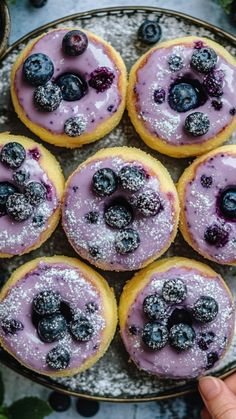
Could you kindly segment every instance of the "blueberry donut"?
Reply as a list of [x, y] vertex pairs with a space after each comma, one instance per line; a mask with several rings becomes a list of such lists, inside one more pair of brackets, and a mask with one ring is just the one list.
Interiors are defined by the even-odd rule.
[[117, 51], [109, 44], [99, 37], [89, 32], [76, 29], [64, 29], [60, 28], [51, 31], [36, 38], [22, 51], [13, 67], [11, 77], [11, 93], [14, 106], [17, 113], [22, 122], [33, 132], [43, 140], [58, 146], [72, 148], [98, 140], [107, 134], [119, 123], [125, 107], [126, 83], [126, 69], [122, 59]]
[[160, 44], [151, 49], [135, 63], [131, 71], [129, 81], [127, 103], [130, 118], [142, 140], [150, 147], [162, 153], [178, 158], [202, 154], [220, 145], [229, 138], [236, 127], [236, 103], [235, 96], [236, 74], [236, 61], [223, 47], [209, 39], [191, 36], [167, 41]]
[[193, 379], [206, 373], [221, 360], [230, 344], [233, 335], [235, 316], [233, 298], [230, 291], [220, 275], [204, 264], [186, 258], [174, 257], [156, 262], [136, 274], [125, 286], [120, 300], [119, 313], [121, 336], [127, 351], [131, 359], [140, 369], [163, 378], [178, 379]]
[[178, 184], [178, 189], [181, 206], [181, 216], [180, 229], [186, 241], [199, 253], [206, 258], [221, 264], [232, 265], [236, 265], [236, 145], [223, 146], [195, 160], [184, 172], [180, 178]]
[[77, 168], [67, 181], [63, 203], [62, 220], [64, 229], [70, 243], [79, 255], [101, 269], [119, 271], [135, 270], [147, 265], [166, 251], [174, 239], [177, 231], [179, 215], [179, 207], [178, 198], [174, 184], [168, 172], [162, 164], [149, 155], [138, 149], [125, 147], [102, 149]]
[[60, 219], [60, 210], [62, 198], [64, 190], [64, 178], [58, 162], [52, 154], [39, 144], [25, 137], [12, 135], [3, 132], [0, 136], [0, 258], [11, 257], [15, 255], [21, 255], [37, 248], [49, 238], [55, 229]]
[[23, 365], [41, 374], [51, 376], [70, 376], [89, 368], [105, 353], [115, 333], [117, 320], [116, 305], [114, 294], [104, 278], [83, 263], [75, 259], [62, 256], [39, 258], [29, 262], [17, 269], [6, 283], [0, 294], [0, 345]]

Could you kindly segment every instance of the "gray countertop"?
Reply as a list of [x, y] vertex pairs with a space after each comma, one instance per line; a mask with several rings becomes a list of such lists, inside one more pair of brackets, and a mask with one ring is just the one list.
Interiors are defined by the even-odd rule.
[[[11, 17], [12, 21], [11, 42], [13, 42], [21, 37], [28, 32], [46, 23], [69, 14], [97, 8], [112, 6], [133, 5], [140, 5], [161, 7], [180, 11], [199, 18], [216, 25], [232, 33], [236, 34], [236, 29], [229, 22], [226, 16], [219, 5], [217, 0], [144, 0], [118, 0], [120, 1], [102, 0], [98, 1], [92, 0], [48, 0], [47, 6], [40, 9], [35, 9], [29, 5], [28, 0], [17, 0], [15, 5], [10, 6]], [[109, 419], [112, 415], [112, 419], [122, 419], [126, 417], [130, 419], [192, 419], [199, 418], [201, 405], [199, 397], [191, 395], [190, 397], [179, 398], [163, 402], [157, 402], [137, 404], [123, 404], [100, 403], [100, 409], [95, 419]], [[37, 395], [46, 399], [50, 391], [23, 378], [1, 365], [0, 370], [2, 371], [7, 391], [6, 394], [6, 401], [10, 402], [21, 397], [31, 395]], [[70, 419], [80, 417], [75, 410], [75, 402], [74, 399], [70, 410], [64, 414], [55, 413], [50, 416], [51, 419], [65, 418]]]

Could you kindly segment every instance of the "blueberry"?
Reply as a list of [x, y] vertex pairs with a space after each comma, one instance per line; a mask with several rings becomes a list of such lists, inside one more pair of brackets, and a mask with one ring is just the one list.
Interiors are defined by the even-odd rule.
[[196, 320], [202, 323], [207, 323], [213, 321], [216, 317], [218, 313], [218, 304], [214, 298], [209, 296], [201, 296], [195, 303], [192, 310], [192, 314], [195, 320]]
[[174, 84], [170, 89], [168, 99], [169, 104], [172, 109], [178, 112], [186, 112], [198, 106], [198, 93], [194, 86], [188, 83], [182, 82], [180, 83]]
[[162, 104], [165, 100], [165, 98], [166, 94], [164, 89], [160, 87], [160, 88], [155, 89], [153, 96], [154, 102], [160, 104]]
[[181, 323], [174, 325], [170, 330], [169, 337], [170, 345], [178, 351], [187, 350], [193, 347], [196, 336], [195, 332], [193, 328], [187, 324]]
[[144, 184], [146, 176], [145, 171], [141, 168], [133, 166], [127, 165], [122, 167], [118, 174], [119, 181], [121, 185], [122, 188], [126, 191], [131, 192], [135, 192], [141, 189]]
[[207, 133], [209, 129], [210, 125], [210, 123], [209, 119], [207, 115], [201, 112], [195, 112], [188, 115], [185, 121], [185, 126], [184, 124], [185, 129], [190, 135], [195, 136], [201, 136]]
[[104, 217], [105, 221], [110, 227], [120, 229], [126, 227], [132, 222], [133, 216], [131, 207], [127, 205], [112, 205], [105, 210]]
[[72, 117], [67, 119], [65, 122], [64, 127], [64, 133], [70, 137], [75, 137], [79, 136], [85, 131], [87, 124], [85, 119], [81, 116], [75, 116], [77, 117]]
[[112, 71], [112, 70], [107, 67], [99, 67], [90, 74], [89, 82], [89, 86], [93, 88], [97, 91], [97, 93], [103, 92], [110, 88], [112, 84], [115, 77], [115, 75]]
[[71, 404], [71, 400], [70, 396], [54, 391], [49, 395], [48, 402], [52, 409], [57, 412], [64, 412], [68, 410], [70, 408]]
[[201, 73], [209, 73], [215, 66], [217, 62], [217, 55], [213, 49], [206, 47], [202, 47], [204, 48], [196, 49], [193, 53], [191, 59], [191, 66], [197, 71]]
[[41, 227], [43, 226], [45, 222], [45, 218], [44, 217], [42, 214], [35, 214], [32, 219], [32, 225], [35, 227]]
[[53, 349], [49, 351], [46, 357], [46, 362], [49, 367], [53, 369], [60, 370], [67, 368], [70, 362], [71, 356], [70, 352], [65, 348], [61, 346], [58, 346], [53, 348]]
[[128, 229], [124, 229], [124, 230], [117, 233], [115, 240], [115, 246], [117, 253], [121, 254], [125, 254], [133, 252], [139, 247], [140, 243], [140, 238], [138, 232], [133, 229], [129, 228]]
[[12, 169], [15, 169], [20, 167], [23, 163], [26, 157], [26, 153], [24, 148], [20, 143], [14, 142], [10, 142], [6, 144], [5, 144], [1, 150], [0, 155], [0, 161], [5, 165]]
[[46, 4], [48, 0], [30, 0], [30, 2], [32, 5], [33, 6], [36, 8], [40, 8], [46, 5]]
[[210, 345], [212, 344], [215, 338], [215, 336], [214, 332], [210, 331], [211, 332], [204, 332], [200, 334], [198, 338], [197, 343], [200, 349], [204, 351], [208, 350]]
[[204, 239], [209, 245], [214, 246], [217, 248], [221, 248], [225, 246], [228, 242], [229, 238], [229, 231], [224, 227], [220, 225], [215, 223], [207, 227], [204, 234]]
[[29, 172], [24, 169], [19, 169], [13, 173], [13, 179], [16, 184], [20, 186], [24, 186], [28, 180], [29, 180], [30, 176]]
[[153, 44], [157, 43], [160, 39], [162, 34], [162, 31], [160, 26], [157, 21], [145, 20], [141, 25], [138, 30], [138, 39], [143, 42], [147, 44]]
[[2, 329], [6, 335], [14, 335], [23, 330], [24, 329], [24, 325], [19, 320], [13, 319], [14, 318], [8, 319], [6, 318], [1, 321], [1, 325]]
[[223, 106], [223, 104], [221, 100], [219, 99], [216, 99], [212, 100], [211, 104], [213, 108], [217, 111], [221, 110]]
[[88, 212], [85, 216], [86, 220], [90, 223], [93, 224], [97, 224], [97, 223], [99, 219], [99, 213], [96, 211], [92, 211]]
[[96, 260], [100, 259], [102, 256], [100, 249], [98, 245], [88, 245], [88, 251], [91, 257], [95, 259]]
[[157, 294], [151, 294], [153, 295], [149, 295], [144, 299], [143, 304], [143, 310], [146, 315], [152, 320], [157, 320], [162, 319], [166, 316], [167, 306], [166, 302]]
[[171, 71], [175, 72], [181, 70], [183, 67], [183, 60], [181, 56], [175, 54], [171, 54], [173, 55], [169, 56], [168, 61], [169, 67]]
[[163, 348], [167, 343], [168, 341], [168, 331], [166, 327], [156, 322], [152, 322], [154, 323], [147, 323], [144, 327], [142, 333], [142, 339], [146, 346], [151, 349], [156, 350]]
[[78, 56], [84, 53], [87, 48], [88, 44], [88, 40], [87, 35], [83, 32], [79, 30], [70, 30], [64, 37], [62, 42], [62, 46], [64, 51], [66, 55], [73, 56]]
[[229, 112], [230, 114], [230, 115], [234, 116], [236, 113], [236, 108], [231, 108]]
[[130, 201], [132, 205], [134, 205], [141, 214], [147, 217], [156, 215], [163, 209], [162, 204], [159, 195], [154, 191], [150, 189], [138, 195], [131, 197]]
[[102, 196], [109, 196], [113, 194], [116, 190], [118, 186], [118, 182], [117, 177], [115, 173], [112, 169], [106, 168], [102, 168], [95, 172], [94, 176], [93, 174], [92, 185], [93, 190], [97, 195]]
[[224, 71], [215, 69], [207, 75], [204, 79], [203, 84], [209, 96], [218, 97], [222, 95], [223, 93], [223, 88], [224, 80], [225, 76]]
[[1, 210], [4, 210], [6, 205], [7, 200], [9, 196], [17, 192], [17, 190], [15, 186], [8, 182], [0, 182], [0, 204]]
[[59, 107], [62, 100], [62, 94], [60, 89], [57, 85], [50, 82], [47, 82], [45, 85], [37, 87], [34, 93], [34, 101], [36, 108], [40, 111], [47, 112], [51, 112], [55, 110]]
[[23, 74], [26, 81], [30, 84], [34, 86], [38, 86], [43, 85], [49, 81], [53, 75], [54, 71], [54, 67], [53, 63], [50, 58], [46, 55], [41, 53], [37, 53], [29, 56], [25, 61], [23, 65]]
[[65, 318], [60, 314], [53, 314], [53, 315], [46, 317], [43, 318], [39, 321], [38, 326], [38, 334], [41, 340], [44, 342], [50, 343], [62, 339], [65, 335], [67, 331], [67, 324]]
[[235, 219], [236, 221], [236, 187], [232, 187], [225, 189], [220, 195], [219, 200], [219, 204], [220, 210], [222, 214], [225, 218], [230, 220]]
[[68, 101], [75, 101], [79, 100], [83, 97], [84, 97], [87, 92], [88, 87], [86, 82], [81, 76], [74, 74], [67, 73], [62, 75], [56, 80], [56, 83], [59, 87], [61, 89], [62, 95], [63, 100]]
[[28, 184], [25, 189], [25, 196], [31, 205], [36, 206], [37, 206], [46, 200], [46, 189], [44, 185], [42, 183], [33, 181], [29, 183]]
[[97, 312], [99, 308], [97, 304], [98, 303], [92, 302], [88, 302], [90, 303], [86, 303], [86, 312], [92, 314], [96, 312], [96, 310]]
[[168, 320], [168, 327], [170, 328], [175, 325], [178, 324], [183, 323], [188, 325], [191, 326], [193, 321], [191, 313], [187, 310], [182, 308], [175, 308], [172, 312]]
[[19, 193], [14, 193], [8, 197], [6, 204], [6, 211], [9, 216], [14, 220], [20, 222], [24, 221], [30, 218], [33, 212], [33, 208], [32, 206], [24, 195]]
[[212, 176], [207, 176], [203, 174], [201, 177], [200, 181], [202, 186], [205, 188], [210, 188], [212, 185], [213, 181]]
[[36, 313], [40, 315], [50, 315], [55, 313], [59, 311], [61, 302], [61, 297], [59, 293], [55, 291], [51, 290], [44, 290], [46, 291], [42, 291], [34, 297], [33, 302], [33, 308]]
[[138, 335], [140, 331], [140, 330], [137, 326], [133, 325], [132, 325], [130, 326], [129, 327], [129, 333], [134, 336]]
[[77, 318], [70, 323], [70, 330], [73, 337], [76, 341], [86, 342], [87, 341], [91, 340], [91, 339], [95, 332], [94, 328], [90, 321], [85, 317], [81, 316], [80, 318]]
[[162, 288], [162, 296], [166, 302], [171, 303], [180, 303], [185, 300], [185, 299], [187, 295], [187, 288], [186, 286], [181, 279], [177, 278], [169, 280], [166, 280]]
[[207, 354], [207, 362], [206, 369], [208, 369], [212, 368], [219, 359], [219, 357], [217, 353], [215, 352], [209, 352], [211, 353]]
[[97, 401], [82, 399], [77, 399], [76, 404], [76, 409], [79, 414], [80, 415], [84, 417], [92, 417], [96, 415], [99, 410], [99, 404]]

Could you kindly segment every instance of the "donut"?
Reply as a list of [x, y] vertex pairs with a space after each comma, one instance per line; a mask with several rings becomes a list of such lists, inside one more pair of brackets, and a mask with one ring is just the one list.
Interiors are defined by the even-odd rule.
[[194, 260], [178, 257], [174, 257], [159, 261], [140, 271], [125, 285], [120, 301], [119, 310], [120, 331], [123, 342], [130, 357], [137, 367], [149, 373], [163, 378], [178, 379], [193, 379], [209, 372], [209, 370], [217, 365], [224, 355], [231, 342], [234, 331], [235, 312], [233, 298], [226, 284], [220, 276], [206, 265]]
[[41, 145], [23, 136], [15, 135], [10, 135], [8, 132], [0, 134], [0, 258], [9, 258], [15, 255], [21, 255], [37, 248], [49, 238], [57, 226], [60, 218], [60, 210], [64, 189], [64, 178], [59, 164], [53, 155]]
[[190, 246], [204, 257], [220, 264], [232, 265], [236, 265], [236, 244], [235, 240], [236, 234], [236, 145], [228, 145], [220, 147], [209, 153], [196, 159], [184, 172], [180, 178], [178, 184], [178, 190], [181, 208], [180, 225], [180, 230], [183, 236]]
[[22, 122], [34, 133], [40, 138], [45, 141], [61, 147], [75, 148], [97, 140], [109, 133], [120, 121], [125, 107], [126, 85], [126, 69], [123, 61], [118, 52], [109, 44], [95, 34], [77, 29], [59, 28], [43, 34], [33, 40], [20, 54], [13, 67], [11, 75], [11, 95], [15, 110]]
[[114, 293], [102, 276], [83, 263], [76, 259], [63, 256], [36, 258], [23, 265], [14, 272], [3, 288], [0, 295], [0, 342], [2, 347], [20, 363], [30, 369], [46, 376], [71, 376], [91, 367], [106, 351], [114, 335], [117, 321], [116, 304]]
[[138, 149], [126, 147], [118, 147], [100, 150], [76, 169], [69, 178], [66, 185], [62, 211], [62, 222], [64, 230], [70, 243], [78, 254], [92, 264], [102, 269], [114, 271], [128, 271], [142, 268], [161, 255], [167, 250], [175, 237], [177, 230], [179, 215], [179, 207], [178, 198], [174, 184], [168, 172], [162, 164], [149, 155]]
[[131, 69], [127, 97], [127, 105], [130, 118], [137, 132], [145, 143], [150, 147], [164, 154], [178, 158], [200, 155], [220, 145], [227, 140], [236, 127], [236, 106], [235, 95], [236, 73], [236, 61], [221, 45], [209, 39], [190, 36], [171, 40], [161, 43], [151, 49], [138, 60]]

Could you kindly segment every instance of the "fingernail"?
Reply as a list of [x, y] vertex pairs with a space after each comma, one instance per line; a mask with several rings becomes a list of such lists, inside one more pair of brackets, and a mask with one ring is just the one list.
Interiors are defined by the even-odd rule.
[[220, 393], [221, 389], [221, 384], [219, 380], [213, 377], [201, 377], [199, 381], [199, 389], [201, 393], [205, 400], [209, 401], [215, 398]]

